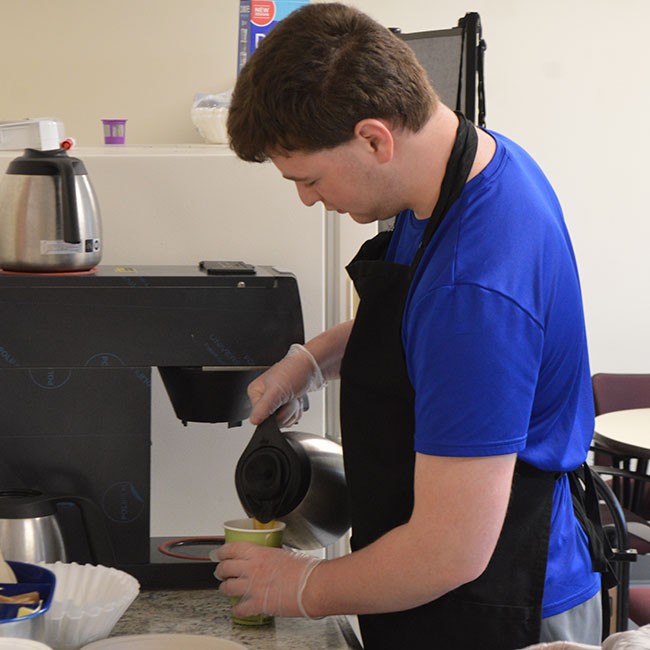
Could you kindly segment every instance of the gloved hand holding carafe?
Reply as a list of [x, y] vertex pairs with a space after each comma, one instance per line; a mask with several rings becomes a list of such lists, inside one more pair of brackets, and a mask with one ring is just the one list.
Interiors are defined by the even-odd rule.
[[279, 426], [288, 426], [299, 421], [303, 407], [301, 398], [308, 392], [319, 390], [329, 380], [338, 378], [340, 363], [353, 321], [349, 321], [334, 327], [313, 339], [307, 344], [310, 348], [297, 344], [291, 346], [286, 356], [253, 381], [248, 387], [248, 394], [253, 407], [250, 417], [251, 424], [258, 425], [270, 415], [275, 412]]
[[325, 383], [318, 364], [311, 353], [303, 345], [295, 344], [290, 347], [286, 356], [250, 384], [248, 388], [248, 394], [253, 407], [250, 417], [251, 424], [258, 425], [267, 418], [270, 414], [275, 412], [279, 426], [286, 426], [296, 423], [302, 415], [303, 404], [300, 398], [308, 392], [320, 389]]

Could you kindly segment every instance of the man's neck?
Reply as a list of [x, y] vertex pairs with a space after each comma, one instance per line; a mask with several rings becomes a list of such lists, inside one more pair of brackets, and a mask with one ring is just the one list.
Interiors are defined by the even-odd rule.
[[[430, 217], [439, 198], [440, 188], [445, 174], [447, 163], [454, 145], [458, 126], [458, 119], [454, 112], [444, 105], [440, 104], [426, 125], [418, 133], [402, 133], [400, 139], [400, 153], [405, 173], [404, 185], [406, 189], [410, 207], [418, 219], [426, 219]], [[491, 136], [478, 128], [478, 144], [477, 153], [468, 180], [474, 177], [488, 164], [494, 153], [496, 145]]]

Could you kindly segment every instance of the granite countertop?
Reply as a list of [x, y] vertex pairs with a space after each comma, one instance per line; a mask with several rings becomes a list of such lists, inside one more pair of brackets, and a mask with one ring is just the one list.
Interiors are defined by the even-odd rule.
[[282, 618], [276, 617], [273, 624], [257, 627], [234, 625], [231, 621], [229, 600], [213, 589], [191, 590], [143, 590], [114, 628], [111, 636], [135, 634], [170, 633], [199, 634], [214, 636], [235, 641], [253, 650], [344, 650], [351, 648], [361, 648], [346, 618], [342, 617], [330, 617], [314, 621], [297, 618]]

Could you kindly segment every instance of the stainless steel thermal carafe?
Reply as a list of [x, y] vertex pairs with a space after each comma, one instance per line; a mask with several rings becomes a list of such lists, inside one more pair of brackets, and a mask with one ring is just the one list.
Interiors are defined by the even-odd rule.
[[90, 500], [82, 497], [74, 496], [52, 497], [33, 489], [22, 488], [0, 490], [0, 547], [7, 560], [29, 563], [67, 561], [68, 556], [64, 539], [56, 514], [58, 504], [71, 504], [78, 508], [83, 522], [84, 532], [92, 558], [93, 563], [113, 566], [114, 562], [113, 552], [99, 508]]
[[98, 264], [101, 258], [101, 224], [97, 200], [82, 160], [68, 156], [65, 149], [45, 151], [25, 149], [24, 153], [9, 164], [5, 175], [0, 181], [0, 268], [10, 271], [25, 272], [76, 272], [90, 269]]
[[55, 502], [34, 490], [8, 490], [0, 492], [0, 546], [5, 557], [10, 560], [30, 563], [45, 562], [67, 561], [64, 541], [56, 516]]

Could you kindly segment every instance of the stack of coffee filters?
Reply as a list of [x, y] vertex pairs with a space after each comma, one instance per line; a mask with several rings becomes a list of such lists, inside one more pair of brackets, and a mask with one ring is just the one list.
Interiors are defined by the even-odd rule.
[[137, 580], [123, 571], [98, 565], [80, 565], [76, 563], [67, 563], [57, 562], [52, 564], [40, 563], [56, 575], [56, 587], [52, 604], [48, 612], [44, 613], [45, 627], [42, 641], [56, 650], [77, 650], [88, 643], [108, 637], [115, 625], [140, 592], [140, 586]]

